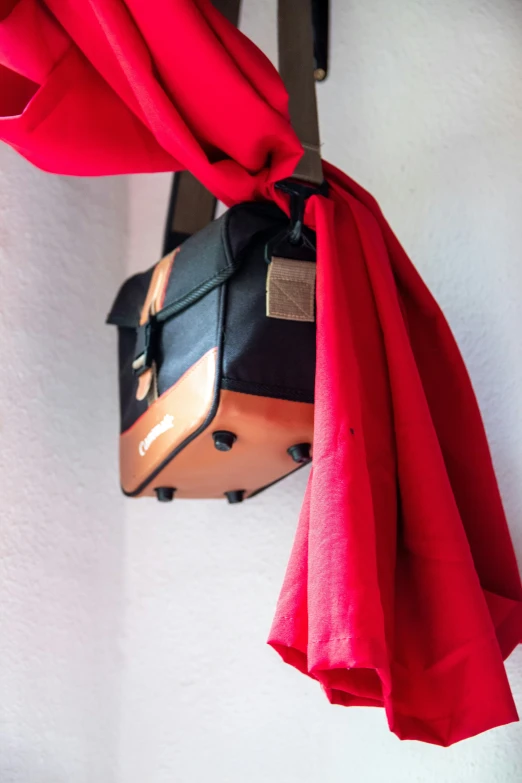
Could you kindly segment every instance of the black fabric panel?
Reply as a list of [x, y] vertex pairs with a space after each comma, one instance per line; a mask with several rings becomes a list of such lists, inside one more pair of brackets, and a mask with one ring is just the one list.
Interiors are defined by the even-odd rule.
[[146, 297], [154, 269], [154, 266], [145, 272], [136, 274], [124, 282], [120, 289], [112, 306], [106, 322], [112, 325], [128, 327], [138, 327], [141, 314], [141, 310]]
[[288, 224], [288, 218], [275, 204], [267, 202], [247, 202], [231, 208], [224, 216], [226, 223], [224, 227], [224, 240], [228, 245], [229, 253], [241, 263], [245, 253], [249, 252], [250, 245], [266, 241], [265, 237], [275, 235]]
[[218, 346], [220, 338], [219, 333], [219, 303], [221, 292], [221, 287], [214, 289], [176, 317], [162, 324], [158, 362], [158, 390], [160, 394], [168, 390], [180, 379], [182, 375], [210, 350]]
[[[161, 331], [157, 361], [158, 373], [158, 393], [162, 394], [173, 386], [183, 374], [210, 350], [218, 346], [220, 339], [219, 304], [222, 288], [215, 288], [190, 308], [161, 326]], [[137, 333], [135, 329], [119, 328], [119, 375], [121, 432], [126, 431], [147, 409], [146, 401], [136, 401], [136, 395], [138, 380], [131, 367], [135, 357]]]
[[265, 384], [258, 384], [254, 382], [236, 380], [224, 377], [222, 381], [222, 389], [264, 397], [270, 397], [295, 402], [314, 403], [314, 394], [313, 390], [308, 390]]
[[227, 245], [223, 242], [223, 232], [226, 215], [220, 219], [212, 222], [184, 242], [175, 258], [167, 288], [162, 309], [158, 316], [158, 320], [169, 319], [191, 306], [201, 297], [223, 282], [234, 273], [236, 266], [236, 259], [229, 254]]
[[[223, 384], [225, 388], [266, 396], [299, 401], [312, 402], [314, 398], [315, 360], [315, 324], [296, 322], [270, 318], [266, 317], [266, 285], [267, 267], [264, 257], [264, 248], [269, 235], [266, 231], [251, 242], [238, 271], [228, 282], [225, 327], [223, 367]], [[231, 214], [228, 226], [229, 241], [232, 248], [240, 246], [247, 226], [251, 233], [252, 216], [260, 205]], [[286, 257], [310, 258], [310, 252], [286, 246], [280, 249]], [[279, 232], [281, 224], [273, 221], [273, 236]], [[263, 217], [257, 219], [258, 226], [263, 223]]]

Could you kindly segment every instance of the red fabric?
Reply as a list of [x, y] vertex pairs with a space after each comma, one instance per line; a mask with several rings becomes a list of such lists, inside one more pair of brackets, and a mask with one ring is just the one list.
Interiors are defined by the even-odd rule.
[[[320, 682], [333, 704], [384, 706], [390, 727], [399, 737], [446, 745], [518, 718], [502, 663], [522, 637], [522, 588], [478, 408], [464, 365], [445, 319], [370, 196], [345, 175], [325, 163], [330, 195], [309, 200], [306, 219], [318, 236], [316, 413], [313, 468], [269, 642], [288, 662]], [[63, 0], [0, 2], [0, 137], [41, 168], [57, 173], [91, 175], [190, 168], [225, 204], [268, 197], [287, 207], [272, 183], [291, 174], [302, 150], [288, 120], [286, 95], [278, 76], [262, 54], [203, 0]]]

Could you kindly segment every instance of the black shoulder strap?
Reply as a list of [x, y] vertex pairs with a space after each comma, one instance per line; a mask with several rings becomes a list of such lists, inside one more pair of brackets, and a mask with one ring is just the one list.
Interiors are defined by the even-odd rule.
[[[314, 39], [312, 21], [312, 0], [278, 0], [278, 40], [279, 70], [289, 95], [289, 110], [292, 123], [305, 151], [294, 172], [294, 178], [320, 186], [323, 180], [320, 152], [319, 130], [314, 76], [318, 63], [314, 56]], [[163, 248], [163, 256], [170, 252], [187, 238], [201, 229], [214, 218], [217, 199], [186, 170], [174, 175], [167, 216]], [[234, 24], [238, 24], [241, 0], [213, 0], [214, 5]], [[319, 0], [325, 5], [328, 0]], [[308, 78], [303, 78], [303, 74], [309, 74]]]

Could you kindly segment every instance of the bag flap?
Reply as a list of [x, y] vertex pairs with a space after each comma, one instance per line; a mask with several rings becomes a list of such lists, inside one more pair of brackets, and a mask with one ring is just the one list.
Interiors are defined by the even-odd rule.
[[181, 246], [176, 256], [168, 282], [162, 308], [157, 314], [157, 320], [161, 322], [170, 319], [197, 301], [214, 288], [220, 285], [233, 275], [240, 263], [240, 259], [232, 254], [227, 239], [228, 212], [222, 217], [210, 223], [201, 230], [187, 239]]
[[154, 268], [153, 267], [148, 270], [134, 275], [123, 283], [118, 293], [106, 320], [107, 324], [114, 325], [119, 327], [136, 328], [139, 326], [141, 312], [150, 284]]
[[[238, 204], [185, 241], [176, 255], [167, 285], [162, 308], [157, 314], [157, 322], [168, 320], [189, 307], [214, 288], [222, 284], [236, 272], [252, 239], [259, 236], [260, 232], [274, 232], [281, 223], [287, 220], [283, 212], [273, 204], [267, 203]], [[115, 300], [106, 322], [121, 327], [138, 328], [142, 311], [155, 267], [146, 272], [132, 276], [122, 286]]]

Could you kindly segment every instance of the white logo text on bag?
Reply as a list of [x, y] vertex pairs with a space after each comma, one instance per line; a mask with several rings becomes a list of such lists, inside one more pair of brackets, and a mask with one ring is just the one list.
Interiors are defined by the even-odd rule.
[[160, 423], [154, 426], [143, 440], [139, 444], [138, 450], [140, 455], [143, 457], [151, 445], [159, 436], [166, 432], [174, 426], [174, 417], [170, 414], [166, 414]]

